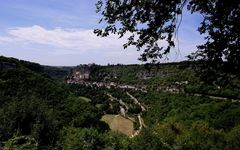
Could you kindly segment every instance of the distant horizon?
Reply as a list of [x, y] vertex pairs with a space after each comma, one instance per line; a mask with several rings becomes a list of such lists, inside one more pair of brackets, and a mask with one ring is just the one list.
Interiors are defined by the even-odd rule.
[[[17, 59], [21, 61], [27, 61], [31, 63], [36, 63], [42, 66], [57, 67], [75, 67], [81, 65], [88, 65], [93, 64], [102, 66], [115, 65], [141, 65], [150, 64], [154, 64], [152, 63], [146, 62], [131, 64], [132, 63], [127, 64], [126, 62], [126, 64], [118, 63], [114, 64], [110, 63], [104, 64], [98, 64], [93, 62], [91, 63], [82, 63], [74, 65], [53, 65], [43, 64], [33, 61], [22, 59], [14, 57], [10, 57], [12, 56], [8, 57], [3, 55], [0, 55], [0, 57], [10, 58]], [[164, 62], [160, 62], [160, 64], [168, 64], [175, 63], [179, 63], [184, 62], [189, 60], [181, 60], [183, 61], [178, 61]]]
[[[96, 13], [95, 2], [86, 0], [77, 1], [75, 0], [47, 0], [49, 1], [35, 0], [31, 1], [25, 0], [12, 0], [4, 2], [0, 6], [0, 12], [2, 15], [0, 19], [0, 55], [3, 55], [7, 57], [12, 57], [51, 66], [61, 66], [65, 65], [70, 66], [74, 66], [78, 64], [87, 64], [93, 62], [97, 64], [143, 64], [138, 59], [141, 53], [132, 46], [126, 49], [123, 48], [123, 44], [127, 42], [127, 36], [121, 39], [120, 40], [116, 34], [105, 38], [97, 37], [93, 32], [94, 29], [99, 28], [104, 28], [98, 22], [102, 16]], [[169, 60], [163, 60], [163, 62], [177, 62], [186, 60], [186, 56], [197, 50], [196, 45], [204, 43], [203, 37], [199, 35], [197, 28], [202, 19], [201, 14], [191, 14], [184, 9], [182, 21], [178, 33], [178, 43], [176, 43], [176, 48], [172, 49], [168, 56]], [[159, 41], [163, 46], [164, 42]]]

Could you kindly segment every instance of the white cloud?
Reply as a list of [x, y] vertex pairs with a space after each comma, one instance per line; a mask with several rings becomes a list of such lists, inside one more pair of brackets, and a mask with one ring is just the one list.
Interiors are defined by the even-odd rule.
[[[136, 51], [136, 48], [132, 46], [125, 51], [122, 46], [127, 40], [128, 34], [123, 38], [119, 39], [117, 35], [111, 35], [107, 37], [98, 37], [94, 34], [92, 29], [67, 29], [61, 28], [47, 29], [41, 26], [36, 25], [29, 27], [16, 27], [7, 29], [7, 36], [0, 36], [0, 47], [5, 47], [1, 49], [6, 49], [6, 53], [10, 53], [9, 49], [20, 49], [22, 54], [26, 55], [30, 52], [37, 56], [40, 54], [48, 55], [56, 58], [62, 61], [66, 57], [71, 56], [79, 56], [75, 60], [71, 60], [76, 62], [83, 61], [85, 64], [87, 60], [89, 61], [103, 64], [108, 62], [113, 63], [138, 63], [137, 59], [140, 55], [141, 52]], [[178, 51], [177, 47], [170, 52], [169, 56], [169, 61], [177, 61], [185, 59], [185, 56], [196, 50], [195, 44], [199, 41], [193, 41], [189, 39], [187, 35], [183, 36], [179, 36], [179, 47], [180, 51]], [[163, 41], [159, 41], [159, 45], [163, 46], [167, 44], [167, 43]]]
[[41, 44], [55, 47], [63, 49], [85, 50], [96, 49], [100, 49], [104, 48], [111, 49], [122, 46], [126, 40], [127, 39], [120, 39], [115, 35], [109, 35], [111, 36], [105, 38], [97, 37], [93, 32], [93, 30], [75, 29], [69, 29], [57, 28], [50, 30], [46, 29], [43, 27], [36, 25], [35, 25], [31, 27], [19, 27], [11, 28], [7, 30], [8, 36], [0, 36], [0, 43], [21, 42], [33, 44]]
[[15, 42], [19, 40], [14, 37], [1, 37], [0, 35], [0, 44], [8, 43], [13, 42]]
[[[32, 60], [29, 58], [35, 58], [31, 61], [36, 61], [43, 64], [60, 65], [72, 64], [76, 65], [80, 63], [89, 63], [94, 62], [99, 64], [116, 63], [140, 63], [137, 59], [141, 53], [137, 51], [135, 47], [130, 47], [126, 50], [123, 50], [123, 45], [127, 40], [128, 35], [124, 38], [119, 39], [117, 35], [111, 35], [107, 37], [97, 37], [93, 32], [93, 30], [85, 29], [65, 29], [61, 28], [47, 29], [37, 25], [29, 27], [20, 27], [8, 28], [6, 36], [0, 36], [0, 53], [7, 55], [11, 54], [12, 58], [13, 56], [17, 57], [22, 56], [21, 59]], [[39, 58], [37, 57], [41, 57], [41, 62]]]

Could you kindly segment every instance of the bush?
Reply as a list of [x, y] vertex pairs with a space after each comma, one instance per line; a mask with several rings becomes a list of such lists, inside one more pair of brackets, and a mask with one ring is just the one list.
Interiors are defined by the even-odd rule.
[[104, 147], [104, 143], [103, 143], [101, 134], [98, 133], [98, 131], [92, 128], [89, 129], [85, 128], [83, 129], [79, 128], [69, 127], [64, 129], [65, 131], [64, 130], [65, 135], [63, 135], [63, 149], [66, 150], [99, 150], [103, 148]]
[[227, 149], [232, 150], [236, 149], [234, 150], [240, 149], [240, 125], [238, 125], [232, 129], [229, 133], [228, 132], [226, 136], [227, 144]]
[[38, 149], [38, 145], [36, 141], [33, 137], [29, 136], [13, 136], [12, 138], [7, 141], [4, 145], [4, 146], [3, 150], [36, 150]]

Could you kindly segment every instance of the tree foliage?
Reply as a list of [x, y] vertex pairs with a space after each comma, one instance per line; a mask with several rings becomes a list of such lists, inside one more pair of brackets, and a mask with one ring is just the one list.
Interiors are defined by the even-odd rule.
[[102, 149], [103, 144], [102, 143], [100, 136], [100, 135], [97, 131], [97, 130], [90, 128], [91, 129], [87, 129], [75, 128], [71, 127], [67, 129], [65, 129], [66, 134], [64, 137], [63, 145], [63, 149], [70, 150], [91, 150], [96, 149], [94, 150]]
[[29, 150], [29, 149], [33, 150], [37, 150], [37, 147], [38, 145], [34, 138], [33, 138], [29, 136], [15, 136], [13, 137], [6, 142], [4, 147], [3, 150]]
[[[184, 6], [187, 6], [188, 11], [200, 13], [203, 17], [203, 19], [198, 28], [199, 33], [205, 35], [205, 42], [203, 45], [199, 45], [197, 52], [191, 55], [191, 58], [204, 60], [205, 61], [210, 62], [212, 68], [217, 69], [221, 68], [225, 65], [230, 66], [224, 68], [235, 73], [240, 69], [240, 63], [239, 59], [240, 55], [240, 28], [239, 30], [240, 22], [240, 1], [234, 0], [227, 1], [221, 0], [144, 0], [99, 0], [96, 5], [97, 7], [97, 12], [102, 13], [102, 18], [100, 22], [108, 24], [102, 29], [96, 29], [94, 32], [99, 36], [107, 36], [112, 33], [118, 34], [120, 38], [127, 34], [128, 40], [126, 44], [124, 44], [124, 49], [131, 45], [135, 45], [138, 51], [144, 49], [140, 59], [144, 61], [150, 59], [154, 62], [159, 62], [164, 55], [170, 52], [170, 49], [175, 46], [175, 41], [183, 13]], [[159, 44], [161, 40], [167, 42], [167, 46]]]
[[[98, 87], [93, 87], [82, 85], [64, 85], [39, 71], [39, 68], [30, 69], [24, 65], [32, 66], [30, 62], [20, 62], [14, 59], [0, 58], [0, 149], [8, 150], [37, 149], [41, 150], [64, 149], [102, 149], [111, 150], [162, 149], [239, 149], [240, 137], [240, 111], [238, 102], [226, 101], [216, 101], [205, 97], [192, 96], [181, 93], [177, 94], [169, 93], [165, 93], [155, 90], [146, 92], [131, 90], [126, 91], [138, 99], [147, 108], [146, 112], [142, 113], [142, 117], [146, 126], [137, 137], [130, 138], [122, 134], [110, 131], [108, 125], [100, 120], [103, 113], [118, 113], [119, 107], [118, 103], [109, 102], [109, 99], [106, 93], [110, 93], [115, 98], [123, 100], [129, 107], [128, 115], [133, 117], [142, 110], [128, 97], [125, 89]], [[169, 82], [181, 81], [187, 77], [183, 78], [173, 65], [164, 65], [163, 70], [172, 68], [174, 72], [178, 72], [178, 77], [171, 76]], [[124, 66], [118, 67], [118, 72], [131, 73], [133, 66], [128, 67]], [[213, 92], [215, 91], [207, 86], [203, 91]], [[156, 78], [154, 82], [148, 84], [158, 83], [164, 81]], [[108, 72], [115, 67], [113, 65], [110, 69], [102, 70], [102, 73]], [[119, 83], [127, 83], [133, 76], [122, 81]], [[236, 91], [228, 89], [229, 95], [233, 95]], [[240, 82], [235, 80], [234, 85]], [[144, 68], [133, 67], [140, 70]], [[188, 70], [187, 74], [192, 74]], [[119, 78], [124, 75], [120, 74]], [[88, 98], [92, 100], [85, 100]]]

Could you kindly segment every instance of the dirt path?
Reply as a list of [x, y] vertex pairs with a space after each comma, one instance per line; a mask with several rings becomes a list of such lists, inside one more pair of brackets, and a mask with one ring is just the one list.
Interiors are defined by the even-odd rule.
[[129, 97], [133, 100], [135, 104], [140, 106], [142, 110], [141, 113], [138, 114], [137, 119], [138, 117], [139, 126], [138, 130], [137, 130], [129, 137], [132, 138], [140, 134], [140, 133], [144, 126], [145, 128], [146, 126], [142, 117], [141, 118], [142, 112], [147, 111], [147, 109], [136, 99], [138, 98], [136, 98], [130, 94], [131, 93], [126, 92]]
[[119, 102], [119, 104], [125, 107], [127, 112], [128, 112], [129, 108], [127, 104], [120, 99], [120, 100], [112, 96], [111, 94], [107, 93], [108, 98], [109, 97], [111, 101], [115, 101]]
[[133, 100], [135, 104], [139, 105], [141, 107], [142, 111], [146, 111], [146, 109], [137, 99], [127, 92], [126, 92], [129, 97]]
[[240, 104], [240, 100], [236, 99], [231, 99], [224, 97], [212, 96], [212, 95], [198, 94], [196, 93], [192, 95], [200, 97], [203, 96], [205, 96], [211, 99], [220, 100], [227, 101], [231, 101], [233, 103], [239, 102]]

